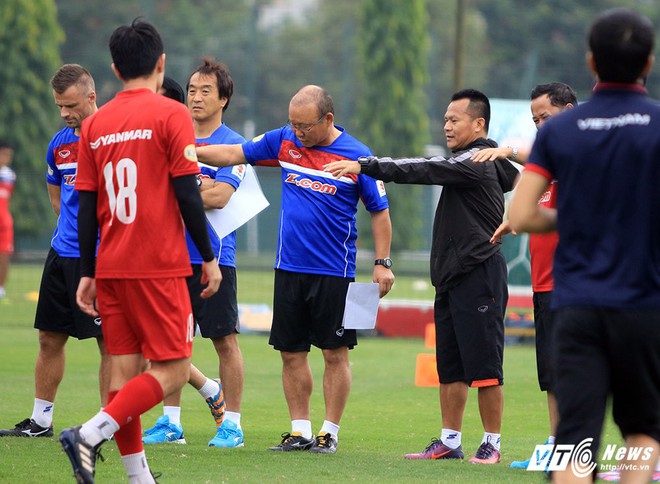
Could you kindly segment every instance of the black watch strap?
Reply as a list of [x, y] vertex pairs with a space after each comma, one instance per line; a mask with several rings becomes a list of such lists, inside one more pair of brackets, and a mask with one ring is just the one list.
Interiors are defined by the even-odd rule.
[[377, 259], [375, 260], [374, 265], [381, 265], [387, 268], [391, 268], [393, 264], [392, 259], [388, 257], [387, 258]]
[[358, 162], [360, 165], [362, 172], [368, 166], [370, 162], [375, 157], [371, 156], [363, 156], [358, 158]]

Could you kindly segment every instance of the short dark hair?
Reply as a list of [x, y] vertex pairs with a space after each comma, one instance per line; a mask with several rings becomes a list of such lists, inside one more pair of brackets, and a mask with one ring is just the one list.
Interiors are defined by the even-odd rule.
[[593, 22], [588, 33], [588, 44], [593, 56], [596, 70], [600, 81], [607, 82], [632, 83], [640, 77], [654, 46], [654, 28], [652, 23], [648, 18], [633, 10], [625, 8], [612, 8], [598, 15]]
[[50, 84], [54, 91], [59, 94], [62, 94], [73, 85], [79, 85], [81, 92], [83, 92], [87, 95], [91, 92], [95, 90], [95, 84], [91, 75], [87, 69], [78, 64], [65, 64], [60, 67], [51, 79]]
[[111, 56], [116, 69], [125, 81], [147, 76], [152, 73], [158, 60], [165, 50], [161, 36], [153, 25], [136, 18], [130, 26], [126, 25], [121, 26], [114, 30], [110, 38], [109, 45]]
[[577, 106], [577, 97], [575, 92], [569, 85], [559, 82], [553, 82], [545, 84], [539, 84], [532, 89], [530, 96], [530, 100], [533, 100], [544, 95], [547, 95], [550, 101], [551, 105], [562, 108], [570, 103], [574, 106]]
[[487, 132], [489, 128], [490, 118], [491, 114], [490, 107], [490, 103], [488, 97], [483, 93], [474, 89], [465, 89], [457, 92], [452, 95], [451, 102], [463, 99], [469, 99], [468, 111], [474, 118], [481, 117], [485, 119], [485, 131]]
[[226, 98], [227, 102], [223, 108], [223, 113], [228, 108], [233, 92], [233, 80], [226, 65], [217, 61], [213, 57], [204, 56], [202, 59], [203, 64], [197, 67], [190, 75], [186, 88], [188, 91], [190, 83], [190, 78], [196, 73], [203, 75], [214, 75], [216, 78], [219, 98]]
[[13, 145], [8, 141], [2, 138], [0, 138], [0, 149], [4, 149], [6, 148], [13, 149]]
[[180, 84], [172, 78], [167, 76], [164, 76], [162, 87], [164, 91], [163, 95], [169, 98], [181, 103], [185, 103], [185, 94]]

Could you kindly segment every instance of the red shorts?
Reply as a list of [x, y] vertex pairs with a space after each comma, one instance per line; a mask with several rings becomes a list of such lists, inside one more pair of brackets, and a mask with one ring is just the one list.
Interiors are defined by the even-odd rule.
[[14, 238], [13, 221], [11, 217], [0, 217], [0, 253], [5, 253], [12, 254], [14, 251]]
[[164, 361], [191, 357], [194, 333], [194, 322], [188, 290], [185, 277], [175, 278], [141, 279], [96, 279], [99, 312], [103, 321], [102, 328], [107, 352], [112, 355], [136, 354], [141, 353], [144, 358], [155, 361]]

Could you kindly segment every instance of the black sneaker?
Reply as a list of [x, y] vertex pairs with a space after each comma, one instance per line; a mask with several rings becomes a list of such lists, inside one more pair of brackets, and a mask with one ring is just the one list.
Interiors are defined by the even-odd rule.
[[310, 449], [315, 442], [313, 438], [309, 439], [305, 438], [298, 432], [290, 433], [289, 432], [281, 434], [282, 440], [279, 445], [268, 448], [272, 451], [298, 451]]
[[15, 425], [14, 429], [0, 430], [0, 437], [10, 436], [19, 437], [53, 437], [53, 427], [42, 427], [30, 418], [28, 418]]
[[309, 448], [310, 452], [320, 454], [332, 454], [336, 453], [337, 447], [337, 440], [329, 433], [321, 435], [317, 436], [314, 443], [310, 449]]
[[78, 484], [94, 484], [94, 479], [96, 458], [98, 457], [104, 460], [99, 451], [100, 445], [92, 446], [86, 443], [79, 433], [81, 426], [65, 429], [60, 433], [59, 440], [71, 463], [74, 472], [74, 476]]

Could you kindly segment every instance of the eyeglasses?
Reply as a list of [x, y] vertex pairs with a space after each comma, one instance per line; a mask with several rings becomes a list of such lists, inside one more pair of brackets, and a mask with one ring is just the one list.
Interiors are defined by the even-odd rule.
[[323, 121], [327, 114], [328, 113], [324, 113], [315, 123], [309, 124], [304, 124], [292, 123], [289, 119], [286, 124], [295, 130], [296, 130], [304, 132], [309, 132], [314, 126], [318, 125]]

